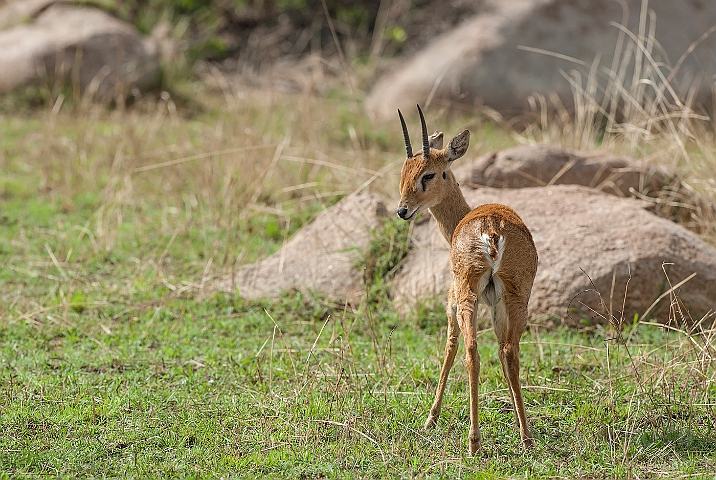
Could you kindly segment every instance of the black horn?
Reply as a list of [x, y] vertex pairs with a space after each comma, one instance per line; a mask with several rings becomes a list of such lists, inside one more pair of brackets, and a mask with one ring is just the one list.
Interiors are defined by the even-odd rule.
[[411, 158], [413, 155], [412, 148], [410, 142], [408, 130], [403, 116], [400, 110], [398, 108], [398, 113], [400, 118], [403, 132], [407, 156], [407, 158]]
[[430, 152], [429, 138], [426, 124], [424, 116], [422, 111], [419, 105], [417, 105], [421, 121], [422, 133], [422, 154], [425, 159], [429, 158]]

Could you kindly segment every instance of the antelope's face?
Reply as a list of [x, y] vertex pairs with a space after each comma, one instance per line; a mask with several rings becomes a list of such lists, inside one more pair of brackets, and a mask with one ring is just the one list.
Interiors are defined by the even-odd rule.
[[441, 203], [449, 193], [449, 186], [455, 182], [453, 174], [447, 174], [453, 161], [463, 155], [469, 146], [469, 131], [465, 130], [452, 139], [447, 147], [443, 149], [443, 132], [435, 132], [432, 136], [427, 136], [427, 129], [422, 111], [418, 105], [421, 120], [423, 145], [421, 151], [413, 155], [408, 133], [402, 113], [398, 110], [405, 138], [407, 157], [401, 170], [400, 191], [401, 198], [397, 210], [398, 216], [405, 220], [413, 220], [418, 212], [435, 206]]

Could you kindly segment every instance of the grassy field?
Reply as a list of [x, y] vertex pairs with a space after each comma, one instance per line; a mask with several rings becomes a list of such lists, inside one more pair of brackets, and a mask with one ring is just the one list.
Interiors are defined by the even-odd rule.
[[[355, 100], [338, 91], [323, 98], [246, 90], [233, 97], [202, 97], [204, 109], [190, 116], [168, 98], [113, 110], [87, 105], [55, 105], [30, 113], [7, 113], [0, 117], [0, 381], [0, 477], [262, 477], [291, 478], [414, 477], [713, 478], [716, 473], [716, 367], [711, 332], [666, 329], [641, 321], [619, 332], [597, 326], [578, 330], [531, 325], [523, 340], [522, 361], [527, 408], [538, 446], [534, 451], [522, 452], [488, 321], [480, 321], [482, 451], [473, 459], [467, 455], [468, 405], [467, 375], [462, 360], [456, 361], [438, 428], [422, 431], [442, 359], [446, 330], [440, 299], [407, 317], [398, 316], [382, 288], [373, 289], [361, 305], [349, 306], [289, 291], [276, 301], [253, 301], [214, 292], [210, 285], [239, 266], [271, 253], [322, 209], [357, 189], [372, 189], [394, 199], [402, 157], [402, 142], [398, 125], [368, 124]], [[555, 134], [546, 130], [521, 136], [476, 117], [453, 118], [436, 109], [431, 112], [431, 123], [450, 133], [469, 126], [477, 141], [469, 155]], [[714, 166], [704, 160], [681, 165], [686, 179], [697, 179]], [[708, 159], [709, 153], [695, 144], [694, 159]]]

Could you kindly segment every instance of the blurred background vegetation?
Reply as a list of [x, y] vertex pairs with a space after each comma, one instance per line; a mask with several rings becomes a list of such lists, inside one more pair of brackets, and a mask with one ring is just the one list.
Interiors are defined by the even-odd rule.
[[[417, 45], [424, 34], [417, 34], [421, 22], [411, 28], [408, 20], [422, 20], [442, 11], [430, 12], [440, 3], [427, 0], [408, 0], [389, 3], [366, 0], [352, 2], [340, 0], [201, 0], [115, 0], [114, 5], [108, 3], [119, 17], [132, 23], [143, 33], [148, 34], [162, 21], [169, 21], [179, 35], [188, 34], [192, 56], [198, 59], [222, 60], [247, 47], [246, 42], [252, 30], [260, 27], [264, 36], [276, 35], [293, 46], [289, 53], [298, 54], [306, 53], [316, 48], [333, 50], [335, 45], [326, 14], [331, 17], [336, 36], [341, 42], [350, 41], [352, 53], [363, 55], [369, 52], [372, 42], [384, 43], [383, 47], [389, 55], [403, 47], [407, 40]], [[438, 23], [459, 21], [462, 15], [474, 11], [481, 2], [463, 2], [450, 5], [451, 18], [442, 18]], [[429, 33], [434, 36], [440, 28]], [[378, 38], [373, 37], [378, 30]]]
[[[342, 78], [340, 87], [351, 81], [355, 87], [368, 87], [382, 68], [382, 60], [419, 49], [431, 39], [480, 9], [482, 1], [457, 0], [453, 2], [441, 2], [433, 0], [397, 0], [392, 2], [327, 0], [79, 0], [71, 3], [100, 8], [135, 26], [139, 32], [158, 40], [163, 60], [163, 90], [172, 93], [177, 101], [187, 104], [196, 94], [185, 84], [214, 69], [225, 74], [264, 75], [280, 62], [296, 62], [308, 56], [319, 57], [330, 77], [350, 73], [351, 79]], [[13, 109], [54, 103], [61, 88], [65, 88], [65, 100], [71, 99], [71, 88], [59, 87], [49, 88], [29, 88], [0, 100], [0, 108]]]

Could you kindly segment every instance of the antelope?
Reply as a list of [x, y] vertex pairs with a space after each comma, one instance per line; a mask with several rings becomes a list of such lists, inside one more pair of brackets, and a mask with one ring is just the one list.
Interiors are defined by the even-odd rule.
[[450, 245], [450, 264], [451, 280], [446, 311], [448, 319], [448, 335], [442, 367], [433, 403], [425, 425], [426, 429], [435, 426], [440, 414], [447, 380], [457, 352], [459, 332], [462, 332], [466, 353], [466, 362], [469, 376], [470, 410], [469, 451], [474, 455], [481, 443], [478, 419], [478, 394], [480, 362], [476, 339], [476, 318], [478, 301], [490, 307], [493, 328], [499, 343], [498, 354], [509, 391], [522, 443], [527, 449], [535, 444], [529, 428], [519, 378], [519, 340], [526, 326], [529, 299], [538, 264], [538, 255], [530, 232], [515, 211], [506, 205], [488, 204], [471, 209], [466, 201], [450, 168], [453, 162], [464, 155], [469, 145], [470, 134], [467, 129], [457, 135], [443, 149], [443, 132], [436, 132], [429, 137], [423, 112], [418, 104], [422, 130], [422, 150], [414, 155], [403, 114], [398, 110], [404, 136], [407, 156], [402, 167], [400, 185], [400, 201], [397, 211], [399, 217], [408, 221], [414, 219], [420, 211], [427, 209], [433, 216], [441, 233]]

